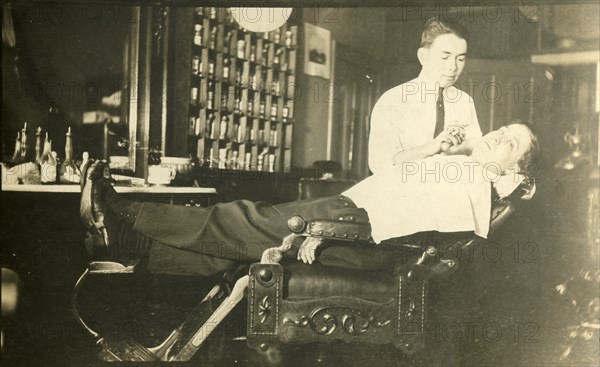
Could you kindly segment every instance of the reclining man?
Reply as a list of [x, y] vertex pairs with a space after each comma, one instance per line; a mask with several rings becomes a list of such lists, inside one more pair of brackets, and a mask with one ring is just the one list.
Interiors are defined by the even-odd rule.
[[[377, 243], [423, 231], [454, 232], [472, 231], [479, 236], [486, 237], [489, 229], [493, 181], [512, 170], [523, 172], [529, 168], [538, 151], [537, 139], [531, 125], [517, 121], [470, 142], [470, 154], [445, 155], [444, 151], [452, 141], [441, 141], [436, 155], [421, 160], [402, 162], [387, 172], [378, 173], [360, 182], [341, 195], [274, 205], [263, 202], [240, 200], [204, 208], [152, 203], [132, 202], [118, 195], [104, 176], [105, 166], [100, 162], [89, 163], [83, 173], [81, 212], [82, 219], [89, 231], [88, 246], [112, 247], [135, 246], [134, 257], [147, 256], [149, 271], [161, 273], [169, 272], [211, 275], [230, 269], [241, 262], [248, 263], [259, 261], [264, 250], [281, 245], [282, 239], [291, 233], [286, 222], [297, 214], [308, 220], [317, 219], [353, 220], [370, 224], [372, 239]], [[372, 269], [381, 267], [388, 260], [385, 254], [373, 256], [373, 247], [341, 246], [337, 248], [324, 247], [318, 259], [327, 255], [335, 256], [338, 266]], [[309, 263], [317, 260], [314, 243], [305, 240], [298, 248], [297, 259]]]

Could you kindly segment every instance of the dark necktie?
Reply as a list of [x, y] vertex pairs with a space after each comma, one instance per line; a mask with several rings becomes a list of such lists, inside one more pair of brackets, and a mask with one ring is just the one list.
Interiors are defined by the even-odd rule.
[[444, 88], [440, 88], [436, 104], [436, 124], [434, 132], [434, 138], [438, 136], [444, 129], [445, 113], [444, 106], [444, 102], [442, 93]]

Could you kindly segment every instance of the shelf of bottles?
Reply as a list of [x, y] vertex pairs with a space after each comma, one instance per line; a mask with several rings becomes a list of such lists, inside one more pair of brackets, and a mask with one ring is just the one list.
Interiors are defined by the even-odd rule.
[[285, 25], [274, 31], [262, 33], [251, 32], [239, 27], [227, 9], [205, 7], [194, 9], [192, 48], [190, 64], [191, 81], [189, 97], [190, 111], [188, 132], [191, 154], [195, 154], [203, 166], [224, 169], [253, 170], [275, 172], [286, 170], [290, 165], [292, 125], [294, 114], [294, 99], [297, 27]]

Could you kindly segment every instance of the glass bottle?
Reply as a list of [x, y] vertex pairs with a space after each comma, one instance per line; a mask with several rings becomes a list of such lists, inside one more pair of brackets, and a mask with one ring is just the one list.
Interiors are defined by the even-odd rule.
[[259, 116], [262, 118], [266, 117], [265, 116], [265, 104], [264, 100], [260, 102], [259, 109]]
[[207, 107], [209, 110], [213, 110], [215, 105], [214, 104], [214, 89], [212, 81], [209, 81], [208, 84], [208, 92]]
[[194, 56], [192, 60], [192, 73], [196, 75], [199, 75], [200, 59], [198, 56]]
[[272, 121], [275, 121], [277, 117], [277, 105], [275, 104], [274, 103], [271, 107], [270, 113], [270, 117]]
[[228, 96], [229, 92], [226, 90], [225, 89], [221, 95], [221, 109], [224, 110], [228, 110], [228, 101], [229, 103]]
[[253, 110], [254, 106], [253, 105], [253, 101], [249, 100], [247, 106], [247, 114], [250, 116], [254, 115], [254, 111]]
[[264, 45], [262, 49], [262, 56], [261, 65], [265, 66], [268, 65], [268, 53], [269, 47], [266, 45]]
[[208, 72], [209, 77], [213, 77], [214, 75], [214, 69], [215, 65], [213, 60], [212, 59], [209, 63], [209, 67]]
[[270, 172], [274, 172], [275, 170], [275, 155], [271, 153], [271, 154], [268, 155], [268, 171]]
[[238, 40], [237, 43], [237, 58], [243, 59], [245, 56], [245, 40]]
[[57, 173], [57, 161], [55, 156], [52, 151], [51, 141], [49, 141], [47, 132], [46, 137], [44, 143], [44, 149], [42, 154], [41, 163], [41, 182], [44, 184], [51, 184], [56, 183]]
[[233, 131], [232, 136], [235, 142], [239, 142], [241, 141], [240, 132], [240, 127], [239, 123], [235, 123], [233, 127]]
[[247, 152], [245, 155], [244, 168], [247, 170], [251, 169], [251, 166], [253, 157], [251, 152]]
[[89, 157], [89, 153], [86, 151], [84, 151], [82, 155], [82, 162], [79, 168], [79, 170], [82, 174], [83, 173], [84, 167], [86, 163], [87, 163], [90, 158]]
[[242, 106], [241, 105], [241, 93], [236, 87], [235, 94], [235, 113], [241, 113]]
[[202, 25], [200, 24], [195, 24], [194, 27], [194, 35], [193, 40], [194, 44], [198, 46], [202, 46]]
[[236, 69], [235, 76], [235, 83], [237, 84], [241, 84], [241, 77], [242, 73], [240, 69]]
[[215, 130], [215, 115], [211, 113], [210, 113], [208, 117], [208, 126], [210, 134], [210, 138], [213, 139], [217, 138], [216, 137]]
[[278, 145], [278, 133], [276, 128], [274, 127], [271, 131], [272, 144], [271, 145], [275, 147], [279, 146]]
[[233, 151], [233, 152], [230, 165], [232, 169], [237, 170], [239, 169], [239, 152], [237, 151]]
[[41, 161], [43, 145], [43, 138], [41, 133], [42, 131], [42, 127], [38, 127], [36, 131], [36, 135], [35, 156], [35, 160], [36, 164], [41, 165]]
[[192, 87], [190, 93], [190, 100], [192, 105], [197, 105], [198, 103], [198, 88], [196, 87]]
[[208, 92], [207, 106], [206, 104], [207, 108], [207, 109], [212, 110], [214, 109], [214, 101], [213, 103], [214, 97], [214, 92], [210, 90]]
[[216, 26], [211, 29], [210, 42], [210, 47], [211, 49], [215, 49], [216, 48], [217, 30], [218, 30]]
[[273, 64], [275, 65], [279, 65], [280, 63], [281, 56], [283, 52], [283, 49], [279, 48], [278, 48], [275, 53], [273, 60]]
[[21, 132], [19, 131], [16, 138], [15, 143], [14, 154], [13, 152], [12, 162], [16, 164], [19, 163], [20, 163], [21, 155]]
[[[60, 176], [61, 180], [66, 182], [75, 183], [79, 181], [77, 169], [73, 161], [73, 154], [72, 135], [71, 128], [69, 126], [66, 134], [65, 147], [65, 159], [60, 168]], [[124, 169], [125, 167], [121, 168]]]
[[219, 139], [224, 140], [226, 137], [227, 133], [227, 129], [229, 120], [227, 116], [225, 115], [223, 116], [222, 116], [220, 124], [220, 132]]
[[25, 122], [22, 130], [21, 131], [21, 147], [20, 145], [21, 151], [21, 162], [27, 162], [28, 160], [29, 145], [27, 131], [27, 122]]
[[223, 78], [224, 80], [228, 80], [229, 79], [230, 65], [230, 59], [227, 57], [225, 57], [223, 63]]
[[231, 43], [232, 33], [231, 31], [228, 31], [226, 34], [224, 41], [224, 50], [227, 52], [229, 52], [230, 47]]
[[282, 115], [283, 119], [287, 119], [289, 116], [289, 108], [288, 106], [284, 106], [282, 110]]

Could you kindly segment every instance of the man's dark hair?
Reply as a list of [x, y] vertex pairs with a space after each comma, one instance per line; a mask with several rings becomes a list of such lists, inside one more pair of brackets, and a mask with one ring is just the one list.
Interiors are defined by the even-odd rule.
[[457, 22], [452, 23], [442, 20], [438, 17], [433, 17], [428, 19], [423, 30], [421, 38], [421, 47], [430, 47], [434, 40], [438, 37], [445, 34], [453, 34], [460, 38], [461, 38], [468, 42], [469, 40], [469, 33], [464, 26]]
[[524, 174], [530, 178], [537, 172], [537, 160], [540, 153], [540, 149], [537, 134], [537, 130], [533, 124], [529, 122], [517, 119], [510, 121], [507, 125], [516, 124], [523, 125], [528, 128], [530, 135], [531, 141], [531, 145], [528, 150], [524, 153], [523, 157], [518, 162], [520, 173]]

